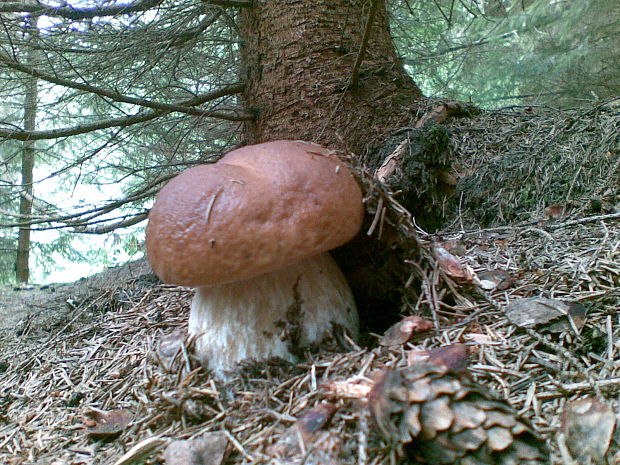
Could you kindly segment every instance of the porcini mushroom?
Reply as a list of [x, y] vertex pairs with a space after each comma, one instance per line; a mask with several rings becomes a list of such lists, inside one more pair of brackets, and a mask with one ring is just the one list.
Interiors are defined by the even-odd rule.
[[155, 273], [165, 282], [197, 288], [191, 307], [188, 332], [195, 337], [196, 354], [203, 365], [221, 374], [242, 360], [277, 357], [294, 362], [297, 349], [318, 344], [337, 327], [345, 328], [353, 339], [358, 335], [358, 317], [352, 294], [345, 278], [327, 251], [346, 243], [360, 230], [363, 217], [362, 193], [351, 172], [338, 157], [318, 145], [296, 141], [276, 141], [236, 149], [212, 164], [196, 166], [173, 178], [160, 192], [150, 213], [146, 241], [148, 259]]

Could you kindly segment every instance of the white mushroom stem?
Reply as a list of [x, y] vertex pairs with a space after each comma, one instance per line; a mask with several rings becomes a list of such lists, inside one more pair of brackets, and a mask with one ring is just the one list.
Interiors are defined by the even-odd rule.
[[357, 312], [351, 291], [345, 278], [334, 261], [327, 252], [299, 262], [274, 272], [241, 281], [215, 286], [199, 287], [192, 303], [189, 321], [189, 333], [195, 337], [196, 353], [203, 365], [220, 374], [234, 367], [237, 362], [248, 359], [256, 360], [277, 357], [293, 362], [296, 358], [290, 349], [315, 344], [330, 336], [335, 325], [343, 327], [353, 339], [357, 338], [359, 322]]

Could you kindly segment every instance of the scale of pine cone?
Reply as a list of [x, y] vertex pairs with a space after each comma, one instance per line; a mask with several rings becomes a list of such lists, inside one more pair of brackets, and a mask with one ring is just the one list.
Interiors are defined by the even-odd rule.
[[526, 421], [518, 416], [514, 409], [483, 387], [473, 381], [463, 372], [457, 373], [445, 366], [429, 362], [418, 362], [409, 367], [388, 371], [374, 387], [369, 395], [369, 407], [379, 431], [386, 440], [396, 446], [400, 453], [420, 463], [470, 465], [482, 464], [503, 465], [534, 465], [547, 464], [549, 459], [546, 445]]

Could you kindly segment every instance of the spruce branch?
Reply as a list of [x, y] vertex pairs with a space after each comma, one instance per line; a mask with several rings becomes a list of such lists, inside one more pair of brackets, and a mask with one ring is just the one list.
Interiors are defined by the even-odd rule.
[[129, 3], [125, 5], [120, 5], [104, 7], [57, 7], [43, 3], [19, 2], [4, 2], [0, 3], [0, 13], [27, 13], [37, 16], [44, 16], [56, 17], [74, 20], [92, 19], [97, 17], [112, 16], [116, 16], [149, 10], [161, 4], [163, 0], [140, 0], [133, 3]]
[[[225, 96], [237, 94], [243, 91], [245, 84], [237, 83], [197, 97], [170, 104], [154, 102], [144, 99], [129, 97], [110, 91], [85, 84], [73, 83], [83, 90], [107, 97], [113, 100], [124, 102], [151, 108], [152, 110], [139, 112], [133, 115], [121, 117], [104, 119], [90, 123], [78, 125], [72, 127], [47, 130], [29, 131], [17, 129], [0, 129], [0, 138], [19, 140], [34, 140], [53, 139], [78, 135], [98, 130], [116, 127], [125, 127], [148, 121], [169, 113], [178, 112], [189, 114], [195, 116], [216, 118], [231, 121], [247, 121], [253, 117], [249, 114], [236, 110], [229, 111], [221, 110], [203, 110], [194, 107]], [[4, 62], [6, 57], [0, 55], [0, 62]], [[53, 78], [63, 82], [64, 78]]]

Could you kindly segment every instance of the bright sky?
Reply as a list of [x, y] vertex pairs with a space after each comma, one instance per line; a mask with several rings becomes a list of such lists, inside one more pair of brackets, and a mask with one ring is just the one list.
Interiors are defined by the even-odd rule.
[[[38, 264], [36, 259], [31, 259], [32, 273], [32, 283], [41, 284], [65, 282], [71, 282], [104, 270], [107, 267], [102, 263], [78, 263], [69, 261], [60, 254], [54, 253], [52, 256], [55, 270], [45, 277], [42, 265]], [[130, 260], [134, 260], [140, 258], [142, 254], [130, 256], [118, 246], [111, 246], [114, 240], [111, 234], [109, 235], [77, 235], [73, 241], [73, 245], [80, 251], [84, 253], [90, 250], [100, 249], [107, 250], [112, 261], [118, 265], [122, 264]], [[47, 235], [51, 237], [50, 232], [38, 232], [35, 240], [40, 241], [44, 241]]]
[[[49, 259], [53, 263], [43, 263], [34, 250], [30, 255], [31, 283], [41, 284], [73, 281], [100, 271], [109, 266], [119, 265], [131, 260], [140, 258], [141, 254], [130, 257], [123, 248], [123, 238], [133, 232], [139, 231], [139, 240], [143, 240], [144, 228], [147, 222], [143, 222], [130, 228], [107, 234], [100, 235], [86, 234], [73, 234], [70, 247], [83, 254], [92, 251], [99, 251], [104, 256], [99, 260], [80, 262], [72, 262], [59, 253], [53, 253]], [[57, 177], [35, 183], [35, 197], [43, 199], [67, 211], [79, 205], [85, 207], [100, 204], [110, 199], [123, 197], [122, 186], [118, 183], [113, 183], [100, 186], [96, 186], [79, 183], [75, 185], [71, 191], [59, 189]], [[33, 231], [32, 236], [33, 242], [48, 244], [59, 238], [61, 230], [47, 230], [45, 231]], [[35, 170], [35, 180], [45, 179], [49, 174], [50, 166], [39, 165]], [[46, 276], [46, 268], [54, 270]]]
[[[143, 240], [145, 221], [129, 229], [102, 235], [73, 234], [70, 247], [82, 254], [98, 250], [103, 255], [102, 259], [83, 262], [72, 262], [60, 253], [52, 253], [52, 257], [47, 257], [48, 263], [42, 263], [42, 257], [37, 257], [34, 249], [30, 255], [31, 282], [38, 284], [73, 281], [100, 271], [109, 266], [119, 265], [141, 257], [142, 253], [130, 256], [123, 249], [123, 237], [134, 232], [139, 231], [139, 240]], [[59, 178], [46, 179], [53, 170], [50, 166], [39, 165], [35, 169], [35, 196], [57, 206], [64, 211], [73, 211], [101, 204], [112, 199], [123, 198], [122, 185], [113, 183], [97, 186], [78, 183], [69, 191], [64, 188], [59, 188]], [[58, 230], [32, 231], [32, 241], [44, 244], [49, 244], [58, 239], [61, 232]], [[43, 32], [58, 21], [50, 17], [40, 16], [37, 23], [38, 28]], [[71, 0], [67, 3], [72, 6], [88, 7], [97, 5], [92, 0]], [[40, 94], [41, 104], [50, 103], [55, 97], [53, 90], [48, 93], [44, 92]], [[114, 159], [122, 155], [110, 153], [101, 155]], [[145, 15], [155, 16], [157, 12], [146, 12]], [[131, 2], [122, 1], [117, 4], [130, 4]], [[51, 273], [46, 274], [46, 269], [52, 269]], [[46, 124], [44, 122], [40, 129], [45, 129]], [[111, 19], [100, 19], [107, 22]]]

